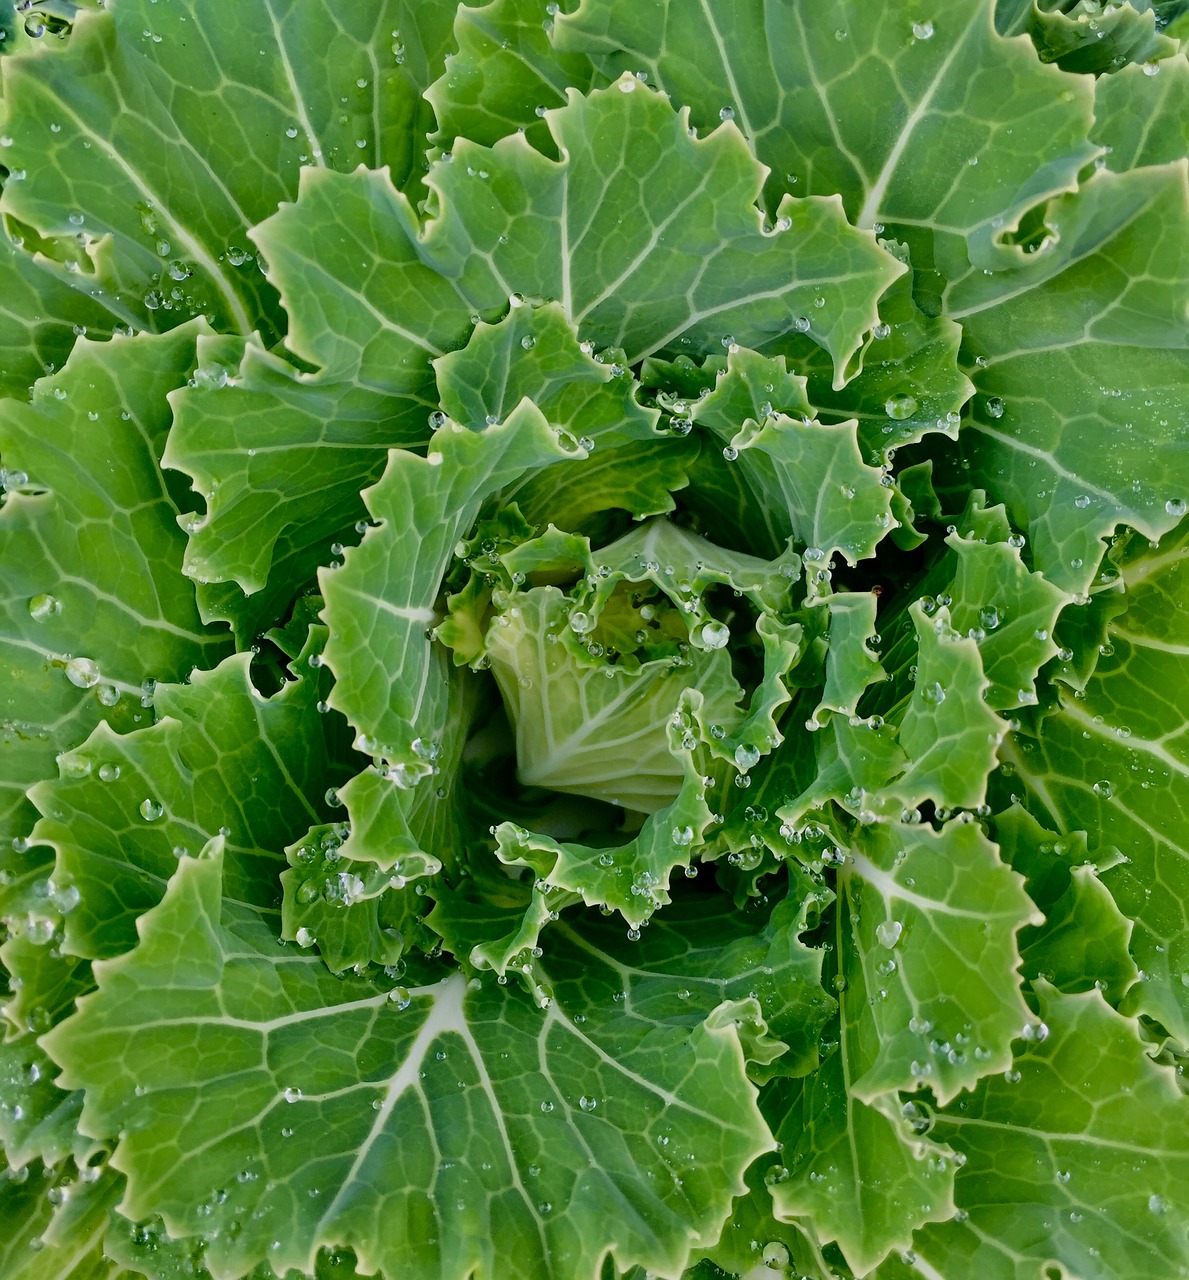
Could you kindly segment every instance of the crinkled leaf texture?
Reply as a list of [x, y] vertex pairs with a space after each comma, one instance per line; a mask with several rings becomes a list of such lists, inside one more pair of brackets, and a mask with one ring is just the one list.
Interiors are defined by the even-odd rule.
[[256, 917], [221, 906], [223, 840], [181, 863], [162, 904], [142, 917], [140, 945], [128, 957], [99, 966], [99, 990], [49, 1042], [71, 1086], [87, 1088], [83, 1128], [125, 1134], [112, 1160], [129, 1178], [123, 1209], [135, 1217], [156, 1211], [173, 1231], [208, 1237], [207, 1259], [217, 1273], [242, 1272], [266, 1260], [276, 1268], [311, 1268], [318, 1247], [349, 1238], [365, 1270], [412, 1276], [505, 1275], [591, 1274], [606, 1251], [620, 1263], [672, 1270], [693, 1245], [714, 1240], [746, 1165], [772, 1143], [746, 1080], [737, 1023], [761, 1016], [754, 999], [691, 1008], [663, 979], [632, 981], [621, 959], [589, 945], [554, 950], [548, 970], [556, 994], [544, 1011], [514, 989], [472, 982], [458, 971], [390, 991], [332, 977], [316, 956], [286, 956]]
[[241, 0], [0, 0], [0, 969], [0, 1276], [86, 1280], [518, 1280], [839, 1280], [1107, 1280], [1188, 1276], [1189, 832], [1186, 813], [1189, 498], [1184, 0], [957, 0], [933, 11], [854, 0], [490, 0]]

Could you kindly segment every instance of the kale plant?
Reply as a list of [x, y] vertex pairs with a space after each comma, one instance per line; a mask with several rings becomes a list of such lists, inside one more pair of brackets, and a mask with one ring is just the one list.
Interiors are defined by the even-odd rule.
[[496, 0], [477, 8], [436, 0], [4, 0], [0, 5], [0, 803], [5, 1037], [0, 1045], [0, 1274], [7, 1280], [381, 1275], [389, 1280], [598, 1280], [725, 1276], [945, 1280], [1111, 1280], [1189, 1276], [1189, 1113], [1180, 1076], [1189, 1037], [1189, 437], [1185, 3], [1012, 0]]

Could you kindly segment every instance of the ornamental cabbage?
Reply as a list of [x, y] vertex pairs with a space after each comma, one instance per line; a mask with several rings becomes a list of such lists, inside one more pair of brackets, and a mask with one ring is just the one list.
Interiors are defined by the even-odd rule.
[[0, 0], [0, 899], [5, 1035], [0, 1045], [0, 1277], [433, 1280], [1034, 1279], [1189, 1276], [1189, 1113], [1181, 1075], [1189, 1041], [1189, 498], [1184, 0], [957, 0], [944, 8], [853, 0], [493, 0], [481, 7], [432, 1]]

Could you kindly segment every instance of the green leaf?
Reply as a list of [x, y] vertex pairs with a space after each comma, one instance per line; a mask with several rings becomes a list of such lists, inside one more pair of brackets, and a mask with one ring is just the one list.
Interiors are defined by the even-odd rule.
[[[980, 267], [992, 267], [1003, 255], [995, 244], [999, 227], [1012, 226], [1037, 199], [1068, 188], [1092, 153], [1084, 138], [1090, 122], [1091, 88], [1039, 64], [1028, 42], [1004, 40], [993, 30], [993, 0], [964, 0], [932, 15], [897, 6], [874, 19], [862, 0], [751, 0], [720, 13], [708, 5], [676, 9], [654, 0], [584, 0], [573, 14], [557, 20], [558, 48], [588, 51], [607, 75], [638, 67], [689, 111], [696, 127], [707, 128], [728, 111], [771, 173], [767, 197], [772, 206], [791, 183], [800, 194], [841, 194], [848, 214], [860, 228], [895, 224], [899, 237], [919, 240], [919, 232], [959, 238], [959, 252]], [[1000, 140], [1011, 127], [1011, 143]]]
[[557, 302], [538, 306], [512, 305], [504, 319], [495, 324], [477, 323], [465, 347], [434, 359], [441, 408], [450, 419], [476, 430], [504, 419], [528, 396], [551, 424], [567, 430], [574, 436], [592, 438], [599, 447], [653, 438], [658, 411], [641, 407], [636, 400], [637, 384], [618, 366], [592, 354], [589, 344], [580, 345], [576, 331]]
[[294, 594], [311, 579], [317, 566], [331, 560], [330, 544], [350, 539], [354, 523], [366, 514], [358, 492], [381, 475], [390, 447], [424, 445], [431, 435], [424, 403], [392, 399], [367, 388], [305, 376], [252, 342], [221, 337], [200, 339], [195, 379], [172, 396], [175, 419], [163, 460], [165, 466], [186, 473], [207, 509], [182, 525], [190, 533], [184, 572], [199, 581], [236, 582], [250, 597], [243, 613], [249, 640], [284, 613]]
[[583, 461], [560, 463], [508, 487], [504, 494], [509, 503], [514, 502], [529, 523], [541, 527], [553, 522], [576, 533], [598, 534], [612, 526], [608, 514], [627, 512], [637, 521], [672, 512], [676, 505], [673, 494], [687, 489], [698, 454], [697, 442], [678, 438], [640, 441], [618, 447], [602, 448]]
[[581, 896], [586, 905], [617, 909], [635, 934], [657, 909], [668, 902], [671, 875], [678, 866], [688, 867], [714, 817], [707, 801], [704, 775], [695, 767], [693, 734], [679, 736], [676, 722], [688, 725], [701, 708], [701, 692], [691, 689], [683, 693], [677, 714], [669, 716], [668, 743], [670, 754], [683, 771], [677, 786], [665, 799], [664, 806], [649, 814], [636, 836], [624, 844], [591, 846], [556, 839], [547, 833], [531, 832], [506, 821], [496, 828], [497, 855], [506, 865], [529, 867], [543, 886], [540, 892], [559, 889]]
[[136, 1275], [108, 1258], [106, 1244], [112, 1213], [119, 1198], [121, 1180], [110, 1173], [87, 1168], [87, 1176], [76, 1181], [63, 1172], [41, 1167], [22, 1170], [20, 1176], [9, 1170], [0, 1179], [0, 1270], [8, 1280], [50, 1280], [67, 1275], [73, 1280], [133, 1280]]
[[[382, 868], [371, 862], [344, 857], [341, 851], [350, 828], [345, 823], [318, 825], [286, 851], [291, 867], [280, 876], [284, 890], [281, 937], [304, 947], [316, 947], [322, 959], [334, 974], [374, 964], [397, 966], [403, 953], [416, 943], [428, 952], [433, 944], [420, 921], [430, 904], [414, 890], [405, 891], [408, 882], [438, 871], [441, 865], [418, 849], [411, 857], [398, 858], [395, 870]], [[386, 793], [395, 790], [383, 783]]]
[[802, 824], [805, 817], [830, 801], [836, 802], [863, 823], [881, 816], [898, 818], [905, 810], [905, 802], [898, 789], [889, 785], [905, 769], [906, 757], [893, 726], [885, 725], [879, 717], [863, 718], [830, 716], [823, 732], [816, 733], [806, 744], [815, 755], [809, 760], [793, 760], [802, 790], [778, 809], [779, 818], [795, 832]]
[[48, 261], [22, 251], [4, 231], [0, 232], [0, 395], [26, 399], [35, 380], [59, 367], [68, 356], [78, 331], [87, 330], [95, 336], [105, 336], [110, 330], [114, 316], [58, 275]]
[[762, 1108], [778, 1142], [782, 1143], [781, 1163], [770, 1170], [767, 1177], [777, 1219], [796, 1223], [806, 1221], [819, 1240], [836, 1242], [850, 1267], [862, 1276], [894, 1249], [909, 1249], [921, 1224], [949, 1217], [953, 1212], [953, 1170], [948, 1149], [917, 1136], [897, 1103], [868, 1106], [849, 1092], [849, 1080], [856, 1070], [846, 1038], [807, 1081], [775, 1081], [762, 1096]]
[[[676, 891], [670, 907], [649, 924], [646, 941], [637, 940], [622, 967], [627, 981], [649, 980], [653, 1001], [663, 995], [709, 1010], [725, 999], [758, 998], [767, 1033], [780, 1039], [779, 1057], [772, 1057], [773, 1039], [753, 1036], [745, 1046], [751, 1078], [763, 1081], [771, 1075], [807, 1075], [818, 1063], [818, 1036], [836, 1006], [821, 986], [822, 951], [804, 945], [798, 936], [815, 926], [830, 893], [804, 876], [796, 874], [766, 921], [736, 913], [724, 899]], [[447, 936], [482, 939], [471, 958], [480, 968], [523, 970], [527, 977], [537, 975], [535, 957], [544, 952], [546, 970], [555, 944], [594, 954], [619, 950], [619, 931], [608, 922], [594, 928], [571, 913], [559, 925], [542, 934], [554, 907], [564, 912], [576, 899], [555, 889], [545, 892], [504, 878], [502, 887], [465, 880], [457, 891], [444, 894], [428, 922]], [[509, 920], [525, 928], [517, 939], [498, 936]], [[497, 964], [491, 946], [498, 941], [505, 954]]]
[[678, 670], [667, 656], [643, 662], [635, 670], [590, 659], [567, 621], [566, 599], [557, 588], [545, 586], [520, 595], [506, 614], [498, 614], [489, 632], [486, 652], [516, 734], [518, 774], [524, 784], [592, 797], [642, 813], [652, 813], [670, 804], [679, 790], [685, 772], [681, 758], [670, 751], [667, 729], [688, 687], [697, 687], [706, 699], [701, 711], [708, 722], [734, 721], [743, 691], [732, 675], [730, 658], [724, 649], [692, 652], [691, 666]]
[[978, 390], [972, 420], [963, 435], [967, 459], [994, 499], [1006, 503], [1014, 523], [1028, 532], [1036, 568], [1058, 587], [1076, 594], [1087, 591], [1101, 558], [1104, 539], [1122, 522], [1157, 540], [1177, 524], [1176, 504], [1189, 494], [1189, 465], [1175, 442], [1189, 387], [1183, 354], [1189, 339], [1181, 286], [1189, 253], [1185, 230], [1186, 178], [1183, 164], [1120, 173], [1098, 172], [1074, 194], [1053, 201], [1044, 213], [1045, 242], [1014, 271], [987, 276], [976, 270], [950, 287], [946, 312], [962, 323], [975, 366], [971, 371]]
[[1036, 991], [1047, 1035], [1025, 1043], [1010, 1073], [984, 1081], [973, 1095], [938, 1113], [931, 1134], [967, 1157], [954, 1186], [961, 1219], [922, 1230], [912, 1248], [927, 1265], [944, 1275], [978, 1274], [990, 1280], [1015, 1280], [1063, 1271], [1072, 1275], [1175, 1275], [1189, 1264], [1184, 1228], [1189, 1167], [1189, 1107], [1170, 1069], [1152, 1063], [1132, 1021], [1111, 1011], [1097, 992], [1064, 996], [1040, 981]]
[[1189, 121], [1180, 106], [1189, 90], [1189, 58], [1182, 54], [1143, 66], [1131, 65], [1112, 75], [1100, 77], [1095, 83], [1095, 122], [1091, 137], [1107, 149], [1105, 160], [1107, 168], [1118, 173], [1148, 165], [1161, 165], [1180, 160], [1189, 150]]
[[192, 365], [195, 326], [164, 336], [96, 342], [80, 338], [64, 370], [37, 383], [31, 404], [0, 400], [0, 448], [6, 492], [0, 510], [0, 557], [6, 569], [0, 603], [0, 719], [2, 846], [26, 834], [33, 812], [24, 800], [24, 789], [53, 770], [54, 754], [79, 742], [102, 718], [130, 728], [145, 678], [176, 679], [216, 660], [227, 648], [225, 635], [210, 632], [200, 623], [192, 584], [179, 574], [185, 538], [176, 526], [177, 511], [157, 461], [171, 420], [166, 395], [184, 381]]
[[298, 201], [284, 205], [252, 230], [252, 238], [269, 261], [269, 277], [280, 293], [288, 319], [287, 347], [301, 359], [320, 368], [326, 382], [347, 382], [384, 394], [422, 402], [430, 412], [437, 400], [430, 361], [461, 344], [471, 327], [473, 307], [455, 281], [421, 261], [420, 226], [408, 198], [396, 190], [388, 173], [358, 169], [348, 175], [321, 168], [305, 168], [301, 172]]
[[6, 60], [4, 129], [13, 141], [5, 162], [22, 180], [6, 184], [5, 205], [11, 212], [49, 234], [111, 235], [110, 250], [96, 260], [101, 285], [118, 293], [137, 325], [155, 327], [205, 312], [244, 336], [259, 326], [271, 336], [284, 330], [275, 295], [246, 244], [246, 231], [294, 194], [301, 164], [352, 168], [359, 162], [390, 164], [401, 182], [415, 171], [419, 136], [431, 120], [419, 93], [438, 72], [450, 40], [449, 10], [439, 5], [413, 6], [393, 0], [348, 13], [321, 4], [281, 7], [259, 0], [238, 7], [235, 22], [208, 22], [200, 6], [185, 2], [162, 10], [143, 0], [128, 0], [109, 11], [81, 13], [65, 49], [52, 55], [43, 50]]
[[742, 350], [731, 353], [726, 372], [720, 375], [714, 390], [691, 408], [691, 419], [723, 440], [725, 457], [740, 469], [757, 505], [773, 513], [779, 529], [787, 536], [788, 531], [819, 554], [806, 559], [827, 559], [839, 550], [850, 564], [871, 555], [891, 524], [891, 493], [883, 484], [883, 471], [862, 462], [855, 421], [829, 425], [809, 420], [806, 412], [793, 419], [788, 413], [807, 409], [804, 380], [787, 373], [783, 356], [770, 359]]
[[430, 755], [428, 773], [414, 787], [396, 787], [382, 759], [338, 789], [338, 800], [346, 807], [351, 826], [343, 848], [343, 856], [372, 862], [407, 879], [422, 875], [431, 863], [453, 864], [462, 842], [462, 806], [441, 802], [453, 785], [458, 800], [457, 777], [467, 743], [482, 709], [481, 691], [465, 672], [448, 668], [444, 676], [446, 705], [443, 731]]
[[[811, 1227], [804, 1218], [786, 1224], [775, 1219], [772, 1195], [764, 1177], [781, 1157], [762, 1158], [747, 1172], [748, 1194], [735, 1202], [731, 1216], [718, 1242], [705, 1252], [705, 1259], [720, 1270], [688, 1272], [682, 1280], [717, 1280], [724, 1274], [729, 1277], [753, 1275], [759, 1280], [772, 1280], [784, 1274], [796, 1275], [799, 1280], [838, 1280], [841, 1263], [832, 1257], [828, 1263]], [[765, 1270], [757, 1270], [759, 1263], [764, 1263]], [[791, 1271], [781, 1270], [791, 1264]]]
[[[735, 1021], [759, 1016], [752, 1000], [690, 1011], [669, 982], [655, 1000], [647, 975], [637, 979], [599, 949], [558, 948], [550, 963], [554, 998], [545, 1010], [497, 984], [469, 986], [460, 974], [391, 994], [359, 979], [333, 979], [317, 960], [280, 952], [268, 931], [252, 921], [220, 919], [221, 840], [181, 863], [164, 902], [143, 919], [141, 946], [100, 969], [101, 989], [48, 1041], [68, 1080], [87, 1087], [86, 1127], [123, 1134], [112, 1162], [129, 1176], [123, 1209], [135, 1217], [161, 1211], [179, 1232], [206, 1235], [208, 1263], [216, 1273], [241, 1273], [259, 1262], [310, 1270], [317, 1247], [330, 1241], [355, 1248], [361, 1268], [413, 1277], [547, 1277], [560, 1265], [575, 1277], [595, 1277], [608, 1250], [619, 1265], [679, 1271], [691, 1247], [714, 1240], [750, 1161], [771, 1143], [746, 1080]], [[633, 995], [622, 1007], [609, 997], [627, 982]], [[441, 1232], [406, 1227], [434, 1218]], [[176, 1056], [181, 1027], [187, 1027], [185, 1054]], [[211, 1230], [235, 1218], [241, 1231]]]
[[1130, 950], [1142, 973], [1128, 1006], [1155, 1018], [1182, 1041], [1189, 1039], [1189, 989], [1183, 981], [1188, 933], [1184, 904], [1189, 896], [1189, 817], [1184, 800], [1189, 763], [1184, 740], [1189, 707], [1182, 667], [1189, 638], [1185, 602], [1189, 594], [1189, 523], [1154, 551], [1137, 538], [1120, 563], [1130, 606], [1107, 623], [1105, 650], [1083, 693], [1059, 688], [1057, 707], [1028, 732], [1013, 736], [1004, 753], [1035, 800], [1061, 833], [1085, 829], [1092, 834], [1091, 852], [1098, 858], [1113, 847], [1123, 859], [1100, 875], [1124, 915], [1136, 923]]
[[971, 637], [962, 635], [952, 626], [949, 610], [940, 605], [929, 615], [918, 600], [908, 610], [919, 642], [915, 682], [900, 725], [899, 741], [908, 756], [908, 767], [895, 785], [895, 792], [910, 808], [927, 799], [946, 809], [959, 808], [976, 809], [985, 802], [987, 778], [996, 766], [996, 751], [1007, 727], [984, 701], [990, 684], [983, 671], [978, 645]]
[[60, 757], [61, 779], [39, 783], [30, 794], [44, 815], [35, 829], [35, 839], [56, 848], [55, 882], [73, 886], [80, 898], [65, 919], [65, 946], [72, 954], [92, 958], [117, 954], [136, 944], [136, 918], [158, 901], [179, 860], [223, 829], [228, 847], [227, 893], [238, 904], [274, 912], [279, 898], [277, 878], [285, 864], [282, 851], [312, 824], [330, 816], [322, 794], [336, 775], [329, 766], [322, 719], [314, 705], [323, 692], [312, 677], [288, 684], [271, 698], [264, 698], [250, 681], [250, 653], [232, 656], [211, 672], [195, 672], [189, 685], [158, 685], [153, 698], [157, 724], [122, 736], [101, 724], [81, 747]]
[[829, 618], [824, 690], [813, 717], [815, 725], [824, 723], [824, 712], [851, 716], [855, 715], [858, 701], [869, 686], [887, 678], [877, 656], [869, 646], [876, 633], [877, 597], [871, 593], [843, 593], [826, 597], [815, 607], [826, 610]]
[[489, 146], [523, 128], [533, 146], [542, 151], [550, 147], [551, 139], [543, 118], [545, 109], [563, 106], [569, 86], [585, 92], [599, 82], [587, 57], [558, 55], [549, 41], [550, 18], [543, 20], [539, 0], [493, 0], [480, 7], [459, 6], [454, 21], [454, 36], [459, 50], [447, 57], [444, 75], [427, 89], [425, 96], [434, 109], [438, 124], [436, 140], [446, 146], [459, 137]]
[[[1028, 894], [1046, 916], [1043, 924], [1021, 930], [1020, 941], [1024, 975], [1033, 982], [1038, 976], [1068, 994], [1098, 988], [1110, 1003], [1117, 1005], [1139, 976], [1129, 951], [1133, 925], [1113, 901], [1087, 851], [1085, 832], [1063, 837], [1042, 827], [1029, 812], [1016, 805], [995, 818], [995, 834], [1005, 861], [1026, 877]], [[1117, 857], [1116, 853], [1105, 864], [1109, 866]]]
[[1153, 9], [1125, 3], [1103, 7], [1092, 0], [1079, 0], [1076, 4], [1048, 9], [1037, 3], [1033, 9], [1032, 37], [1041, 61], [1057, 64], [1064, 71], [1097, 75], [1118, 70], [1129, 63], [1139, 63], [1167, 57], [1177, 51], [1177, 42], [1156, 31], [1156, 14]]
[[302, 946], [315, 946], [333, 972], [371, 963], [394, 966], [407, 949], [433, 950], [438, 941], [421, 923], [443, 886], [438, 873], [445, 866], [452, 876], [458, 874], [467, 837], [472, 836], [464, 811], [465, 784], [460, 774], [461, 758], [473, 726], [477, 693], [467, 673], [455, 669], [448, 673], [446, 728], [430, 773], [413, 787], [394, 786], [385, 768], [369, 767], [326, 798], [345, 806], [349, 821], [317, 826], [285, 851], [291, 867], [280, 876], [284, 890], [281, 936]]
[[[669, 670], [702, 668], [710, 677], [701, 688], [706, 703], [699, 713], [704, 742], [718, 759], [751, 768], [737, 759], [741, 743], [763, 754], [781, 739], [775, 718], [790, 698], [784, 680], [801, 655], [801, 624], [784, 621], [792, 616], [792, 594], [800, 568], [799, 557], [787, 550], [770, 561], [748, 554], [727, 551], [667, 520], [654, 518], [592, 554], [588, 540], [552, 530], [504, 555], [505, 568], [526, 573], [585, 571], [570, 593], [572, 602], [564, 642], [582, 665], [603, 656], [591, 643], [605, 644], [608, 659], [622, 659], [606, 680], [664, 659]], [[733, 713], [723, 688], [736, 685], [732, 669], [712, 660], [733, 642], [762, 651], [762, 673], [756, 673], [746, 715]], [[757, 615], [753, 626], [747, 612], [723, 604], [716, 588], [727, 588], [747, 599]], [[725, 717], [718, 733], [709, 729], [716, 711]], [[627, 594], [620, 584], [633, 584], [638, 590]], [[698, 687], [697, 676], [682, 683]]]
[[[806, 376], [808, 397], [818, 417], [857, 420], [860, 454], [874, 466], [890, 460], [891, 450], [911, 444], [933, 431], [955, 436], [959, 425], [958, 413], [974, 389], [957, 364], [962, 329], [946, 317], [926, 315], [913, 300], [914, 275], [909, 271], [892, 283], [878, 302], [880, 321], [864, 345], [861, 372], [843, 388], [834, 388], [830, 363], [824, 352], [794, 331], [766, 345], [766, 353], [783, 352], [793, 367]], [[905, 247], [883, 240], [884, 247], [906, 260]]]
[[850, 1081], [849, 1093], [870, 1103], [895, 1091], [928, 1088], [942, 1105], [982, 1077], [1011, 1066], [1011, 1042], [1029, 1017], [1020, 990], [1017, 930], [1041, 921], [1018, 876], [1001, 861], [996, 849], [975, 823], [953, 820], [937, 831], [927, 826], [876, 823], [857, 832], [851, 860], [839, 877], [850, 926], [843, 971], [847, 979], [841, 1014], [864, 1045], [864, 1070]]
[[585, 449], [565, 450], [557, 434], [531, 402], [522, 401], [504, 422], [477, 433], [451, 423], [436, 430], [425, 458], [393, 449], [383, 478], [363, 495], [374, 524], [360, 545], [347, 553], [343, 568], [321, 573], [330, 637], [324, 654], [337, 679], [329, 700], [356, 727], [358, 748], [385, 762], [404, 786], [428, 774], [445, 726], [447, 691], [445, 650], [429, 642], [426, 629], [436, 621], [435, 605], [458, 538], [468, 532], [486, 498], [525, 473], [562, 459], [584, 457]]
[[582, 97], [572, 92], [565, 106], [545, 117], [562, 161], [549, 161], [517, 134], [487, 148], [459, 139], [450, 164], [436, 164], [428, 180], [441, 213], [427, 234], [427, 246], [447, 275], [457, 275], [481, 312], [511, 293], [557, 299], [584, 338], [625, 351], [629, 364], [662, 349], [692, 344], [699, 349], [725, 339], [753, 346], [803, 320], [811, 337], [832, 354], [838, 386], [848, 379], [863, 334], [876, 323], [875, 300], [904, 268], [875, 244], [874, 237], [849, 227], [836, 200], [818, 197], [781, 203], [777, 227], [765, 231], [756, 205], [762, 172], [733, 126], [701, 139], [690, 136], [682, 116], [661, 96], [627, 75], [614, 86]]
[[[65, 1092], [54, 1084], [56, 1066], [36, 1043], [37, 1032], [26, 1030], [21, 1036], [11, 1036], [0, 1043], [0, 1139], [9, 1171], [22, 1170], [40, 1160], [55, 1166], [72, 1154], [82, 1161], [91, 1154], [96, 1144], [78, 1132], [77, 1127], [82, 1105], [82, 1094]], [[40, 1030], [48, 1029], [48, 1021]]]
[[976, 640], [985, 674], [990, 684], [984, 695], [987, 705], [998, 712], [1037, 703], [1036, 679], [1041, 667], [1059, 651], [1052, 638], [1058, 615], [1070, 598], [1039, 574], [1028, 573], [1017, 546], [1009, 542], [992, 542], [955, 533], [946, 538], [947, 545], [957, 554], [956, 574], [948, 593], [953, 597], [950, 612], [953, 629]]

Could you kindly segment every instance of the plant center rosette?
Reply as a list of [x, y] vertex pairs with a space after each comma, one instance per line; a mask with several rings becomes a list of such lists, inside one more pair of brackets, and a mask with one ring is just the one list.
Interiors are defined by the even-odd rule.
[[[1178, 676], [1188, 530], [1175, 424], [1182, 419], [1184, 165], [1160, 151], [1175, 129], [1130, 130], [1184, 79], [1153, 19], [1112, 17], [1110, 45], [1161, 51], [1165, 70], [1082, 82], [1049, 65], [975, 0], [936, 17], [772, 0], [727, 29], [714, 9], [586, 0], [570, 13], [515, 0], [475, 9], [428, 5], [351, 29], [336, 9], [243, 3], [235, 24], [207, 29], [216, 95], [196, 86], [195, 23], [185, 6], [122, 1], [80, 17], [58, 53], [5, 55], [5, 250], [15, 328], [0, 418], [7, 694], [2, 963], [11, 975], [0, 1128], [10, 1170], [44, 1165], [55, 1198], [10, 1178], [0, 1215], [45, 1223], [47, 1269], [75, 1237], [134, 1273], [565, 1280], [648, 1274], [946, 1275], [1173, 1273], [1184, 1262], [1185, 1106], [1170, 1068], [1184, 1039], [1183, 922], [1152, 887], [1184, 881]], [[213, 173], [201, 221], [153, 193], [192, 190], [194, 155]], [[1077, 19], [1040, 22], [1057, 62], [1086, 59]]]

